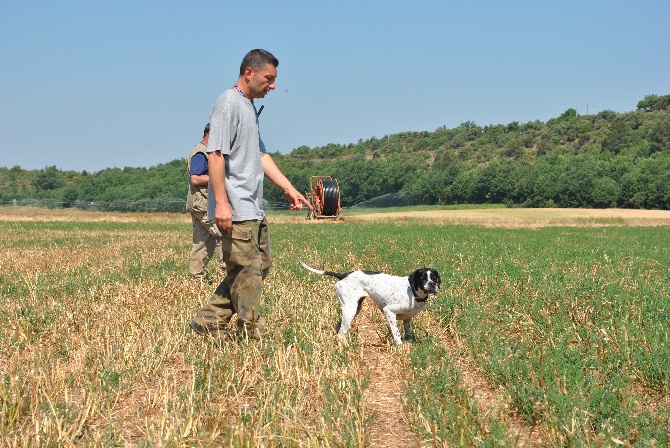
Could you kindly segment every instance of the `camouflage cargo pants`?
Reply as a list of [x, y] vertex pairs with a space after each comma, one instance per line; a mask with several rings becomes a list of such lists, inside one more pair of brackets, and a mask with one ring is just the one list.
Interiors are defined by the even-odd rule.
[[193, 228], [193, 241], [189, 263], [189, 273], [195, 277], [201, 278], [205, 276], [205, 268], [216, 250], [217, 251], [219, 267], [221, 270], [225, 270], [225, 263], [223, 257], [221, 242], [221, 232], [213, 221], [207, 220], [207, 212], [191, 212]]
[[260, 312], [262, 288], [263, 281], [269, 272], [272, 263], [268, 225], [266, 219], [249, 221], [234, 222], [231, 234], [223, 232], [222, 247], [226, 264], [226, 276], [216, 289], [207, 303], [198, 312], [193, 322], [214, 336], [225, 337], [225, 330], [233, 315], [237, 312], [237, 328], [243, 335], [255, 338], [261, 338], [265, 329], [265, 321]]

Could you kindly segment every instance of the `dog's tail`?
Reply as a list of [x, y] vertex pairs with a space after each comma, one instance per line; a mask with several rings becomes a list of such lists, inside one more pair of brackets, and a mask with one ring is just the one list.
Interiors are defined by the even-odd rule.
[[332, 276], [337, 278], [340, 280], [344, 278], [348, 275], [351, 273], [349, 273], [343, 274], [330, 271], [320, 270], [310, 267], [299, 258], [298, 259], [299, 263], [304, 267], [311, 272], [316, 274], [323, 275]]

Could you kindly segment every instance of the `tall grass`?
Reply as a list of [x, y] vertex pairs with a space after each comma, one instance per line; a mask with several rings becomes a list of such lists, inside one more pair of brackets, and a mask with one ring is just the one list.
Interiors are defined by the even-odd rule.
[[[670, 340], [668, 334], [670, 239], [667, 227], [547, 227], [534, 230], [431, 224], [406, 219], [387, 222], [271, 222], [274, 268], [264, 288], [264, 308], [272, 344], [245, 342], [219, 349], [187, 328], [187, 323], [215, 287], [187, 278], [190, 223], [182, 216], [124, 215], [126, 220], [90, 220], [85, 213], [68, 220], [0, 220], [0, 445], [5, 446], [81, 445], [199, 446], [370, 446], [379, 417], [370, 405], [369, 386], [380, 379], [367, 363], [354, 331], [345, 347], [333, 335], [339, 312], [331, 279], [309, 274], [294, 261], [299, 256], [315, 266], [341, 272], [362, 268], [403, 275], [424, 264], [437, 268], [443, 277], [443, 289], [416, 322], [417, 342], [405, 351], [395, 351], [383, 320], [374, 323], [386, 345], [378, 349], [401, 371], [396, 379], [405, 387], [404, 412], [415, 445], [512, 446], [520, 440], [504, 414], [485, 414], [451, 358], [453, 344], [480, 366], [490, 386], [502, 388], [506, 412], [520, 416], [546, 446], [669, 445]], [[436, 327], [446, 330], [447, 339], [435, 337]], [[209, 266], [210, 276], [219, 279], [215, 266]]]

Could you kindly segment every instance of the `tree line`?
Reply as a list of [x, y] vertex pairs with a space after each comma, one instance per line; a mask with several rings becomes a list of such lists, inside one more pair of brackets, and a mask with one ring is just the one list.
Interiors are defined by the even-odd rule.
[[[302, 191], [308, 191], [310, 176], [331, 176], [339, 181], [342, 207], [347, 207], [388, 193], [405, 192], [424, 204], [501, 203], [511, 206], [538, 207], [631, 208], [670, 209], [670, 95], [646, 95], [634, 111], [622, 113], [607, 110], [591, 115], [580, 115], [572, 108], [545, 123], [540, 121], [481, 126], [469, 121], [449, 130], [444, 126], [433, 131], [405, 132], [346, 144], [330, 144], [320, 147], [301, 146], [287, 154], [273, 153], [276, 162], [295, 186]], [[66, 206], [79, 203], [147, 200], [186, 197], [188, 178], [183, 158], [148, 168], [109, 168], [95, 173], [66, 171], [50, 166], [40, 170], [23, 170], [18, 166], [0, 169], [0, 201], [5, 202], [30, 198], [57, 200]], [[272, 202], [285, 202], [281, 191], [268, 184], [264, 196]]]

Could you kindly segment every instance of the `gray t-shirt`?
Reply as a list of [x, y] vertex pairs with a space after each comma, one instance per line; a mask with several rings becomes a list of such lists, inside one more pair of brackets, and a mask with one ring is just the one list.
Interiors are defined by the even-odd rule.
[[[265, 218], [262, 205], [264, 173], [260, 159], [266, 152], [265, 147], [260, 137], [256, 108], [252, 101], [244, 97], [234, 90], [230, 89], [223, 92], [214, 103], [210, 116], [210, 131], [207, 152], [220, 151], [225, 157], [225, 176], [227, 194], [233, 215], [233, 221], [259, 220]], [[210, 183], [208, 199], [208, 218], [214, 220], [215, 202]]]

